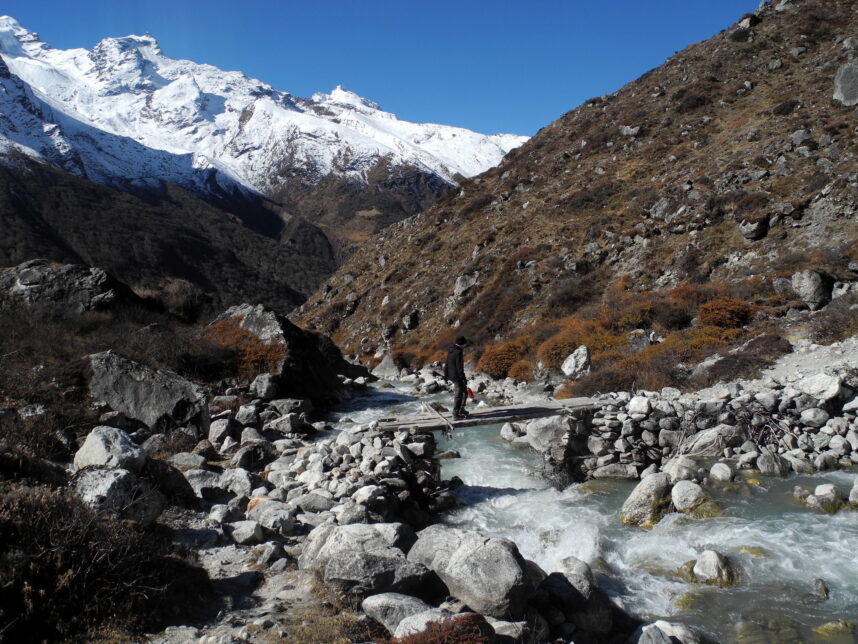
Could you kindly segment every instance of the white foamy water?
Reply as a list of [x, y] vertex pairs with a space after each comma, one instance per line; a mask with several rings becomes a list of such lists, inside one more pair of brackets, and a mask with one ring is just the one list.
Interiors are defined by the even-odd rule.
[[[590, 563], [601, 585], [618, 604], [645, 619], [665, 618], [698, 627], [722, 642], [784, 643], [814, 641], [812, 628], [838, 618], [858, 622], [858, 512], [845, 510], [831, 517], [803, 508], [792, 499], [792, 487], [834, 483], [847, 494], [857, 474], [853, 471], [777, 479], [762, 478], [759, 486], [742, 484], [719, 490], [707, 489], [725, 510], [722, 516], [693, 521], [681, 515], [669, 515], [650, 531], [620, 525], [618, 511], [635, 483], [616, 481], [596, 481], [555, 491], [539, 474], [540, 458], [528, 449], [514, 447], [498, 437], [498, 425], [460, 429], [451, 442], [438, 435], [439, 448], [459, 450], [462, 458], [443, 462], [443, 477], [459, 476], [466, 484], [456, 491], [465, 506], [444, 518], [448, 524], [514, 540], [523, 554], [548, 572], [563, 569], [563, 559], [571, 555]], [[708, 548], [725, 554], [741, 569], [741, 580], [737, 588], [723, 589], [686, 583], [675, 574], [678, 568]], [[405, 388], [381, 390], [349, 405], [338, 414], [362, 422], [403, 413], [416, 413], [420, 402], [406, 395]], [[830, 599], [822, 600], [814, 594], [815, 579], [823, 579], [830, 588]], [[852, 643], [852, 636], [827, 641]]]

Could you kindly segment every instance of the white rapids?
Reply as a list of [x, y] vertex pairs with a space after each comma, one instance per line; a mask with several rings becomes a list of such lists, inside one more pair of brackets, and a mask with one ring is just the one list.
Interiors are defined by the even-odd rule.
[[[792, 499], [793, 486], [833, 483], [847, 493], [857, 475], [853, 470], [784, 479], [760, 478], [760, 485], [738, 485], [718, 491], [708, 490], [724, 509], [724, 515], [695, 521], [680, 515], [669, 515], [650, 531], [620, 525], [618, 510], [635, 483], [615, 481], [594, 481], [557, 491], [540, 475], [540, 458], [530, 450], [514, 447], [500, 438], [497, 425], [458, 430], [451, 442], [438, 435], [439, 449], [457, 449], [462, 458], [443, 461], [443, 478], [459, 477], [465, 483], [456, 492], [465, 506], [444, 518], [448, 524], [514, 540], [523, 554], [548, 572], [563, 569], [562, 560], [571, 555], [590, 563], [602, 587], [619, 605], [644, 619], [667, 619], [695, 626], [721, 642], [815, 642], [813, 628], [835, 620], [858, 621], [858, 512], [846, 510], [830, 516], [806, 509]], [[686, 583], [675, 572], [708, 548], [726, 554], [741, 570], [741, 580], [737, 588], [725, 589]], [[416, 410], [421, 402], [406, 395], [407, 388], [380, 390], [339, 413], [359, 423]], [[822, 599], [814, 588], [819, 578], [831, 589], [829, 599]], [[855, 642], [852, 634], [829, 642]]]

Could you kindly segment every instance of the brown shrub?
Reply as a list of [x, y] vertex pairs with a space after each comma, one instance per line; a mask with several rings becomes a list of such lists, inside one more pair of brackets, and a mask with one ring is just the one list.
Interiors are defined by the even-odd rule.
[[698, 316], [701, 323], [707, 325], [728, 328], [741, 327], [750, 320], [754, 312], [754, 307], [746, 302], [733, 297], [720, 297], [701, 305], [698, 310]]
[[454, 617], [441, 622], [430, 623], [424, 631], [411, 635], [382, 641], [381, 644], [491, 644], [494, 638], [485, 627], [476, 621], [479, 617], [470, 614]]
[[853, 335], [858, 333], [858, 315], [850, 307], [858, 304], [858, 295], [852, 294], [837, 298], [820, 312], [813, 317], [810, 326], [812, 339], [817, 343], [826, 344], [841, 341]]
[[183, 612], [196, 619], [213, 597], [206, 572], [191, 565], [172, 544], [167, 533], [153, 530], [130, 529], [126, 522], [98, 516], [71, 493], [42, 487], [26, 488], [5, 484], [0, 487], [0, 541], [5, 545], [0, 560], [0, 631], [8, 641], [82, 640], [88, 632], [107, 627], [133, 631], [162, 627]]
[[533, 375], [534, 367], [533, 363], [527, 360], [518, 360], [508, 370], [508, 376], [520, 382], [531, 382], [533, 379]]
[[284, 345], [276, 342], [270, 343], [263, 342], [251, 332], [239, 326], [240, 321], [233, 319], [224, 319], [216, 322], [206, 328], [203, 333], [204, 337], [215, 345], [235, 352], [237, 356], [237, 365], [238, 375], [243, 378], [250, 379], [261, 373], [276, 373], [288, 355], [288, 348]]
[[526, 348], [522, 341], [504, 341], [487, 347], [484, 352], [477, 365], [477, 370], [487, 374], [493, 378], [497, 379], [506, 378], [511, 367], [523, 358]]

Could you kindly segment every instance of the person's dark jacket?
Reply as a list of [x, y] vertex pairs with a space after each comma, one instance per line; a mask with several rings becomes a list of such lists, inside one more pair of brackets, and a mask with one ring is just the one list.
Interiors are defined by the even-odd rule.
[[457, 381], [461, 382], [466, 381], [464, 368], [463, 347], [456, 343], [449, 351], [445, 364], [444, 375], [447, 380], [455, 382]]

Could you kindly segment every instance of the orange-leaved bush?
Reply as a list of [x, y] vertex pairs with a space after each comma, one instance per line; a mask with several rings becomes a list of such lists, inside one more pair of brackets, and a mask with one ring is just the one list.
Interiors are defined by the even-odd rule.
[[750, 320], [754, 312], [754, 308], [751, 304], [733, 297], [722, 296], [701, 304], [698, 310], [698, 318], [702, 324], [724, 328], [734, 328], [743, 326]]
[[533, 375], [534, 367], [533, 363], [527, 360], [518, 360], [510, 367], [507, 374], [509, 377], [521, 382], [529, 382], [533, 380]]
[[477, 365], [477, 370], [482, 372], [494, 378], [498, 379], [507, 377], [510, 368], [517, 362], [523, 358], [526, 350], [524, 343], [517, 341], [505, 341], [487, 347]]
[[277, 342], [268, 343], [264, 342], [251, 332], [240, 326], [240, 319], [234, 318], [220, 320], [207, 327], [204, 332], [205, 337], [214, 344], [234, 350], [238, 358], [238, 376], [249, 379], [261, 373], [276, 373], [288, 356], [288, 349], [284, 344]]

